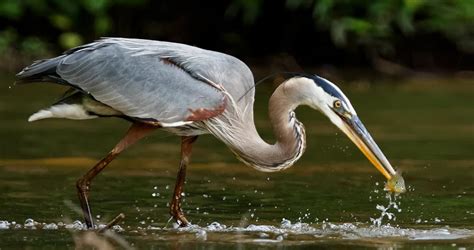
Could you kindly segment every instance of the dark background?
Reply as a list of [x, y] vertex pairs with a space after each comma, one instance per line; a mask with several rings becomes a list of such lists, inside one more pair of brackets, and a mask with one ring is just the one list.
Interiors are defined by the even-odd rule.
[[73, 1], [51, 0], [40, 1], [28, 0], [0, 0], [0, 70], [14, 72], [32, 60], [55, 55], [66, 49], [106, 36], [133, 37], [180, 42], [231, 54], [252, 65], [265, 65], [278, 70], [299, 70], [299, 65], [330, 68], [353, 68], [367, 70], [375, 70], [384, 74], [397, 75], [418, 72], [448, 73], [471, 70], [473, 66], [474, 38], [474, 0], [447, 0], [443, 1], [413, 0], [379, 0], [373, 1], [349, 0], [257, 0], [195, 1], [109, 0], [83, 0]]

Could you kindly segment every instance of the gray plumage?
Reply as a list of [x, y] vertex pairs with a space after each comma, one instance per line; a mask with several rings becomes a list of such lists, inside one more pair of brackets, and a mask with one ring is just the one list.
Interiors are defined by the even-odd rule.
[[[129, 117], [146, 120], [153, 120], [164, 124], [169, 123], [186, 122], [194, 109], [217, 110], [226, 105], [224, 95], [219, 87], [221, 86], [237, 99], [248, 90], [253, 88], [253, 77], [247, 66], [239, 60], [231, 56], [186, 45], [165, 42], [135, 39], [108, 38], [67, 51], [64, 55], [47, 60], [40, 61], [28, 67], [17, 75], [20, 81], [37, 80], [43, 79], [71, 85], [90, 95], [98, 101], [111, 107]], [[253, 97], [253, 93], [249, 93], [246, 101]]]
[[[294, 111], [299, 105], [307, 105], [322, 112], [338, 127], [351, 138], [355, 140], [349, 123], [355, 123], [356, 112], [347, 98], [337, 86], [323, 78], [312, 75], [301, 75], [288, 79], [276, 89], [269, 102], [269, 118], [275, 134], [276, 143], [270, 144], [262, 139], [256, 129], [253, 116], [254, 93], [254, 85], [252, 73], [244, 63], [229, 55], [182, 44], [138, 39], [108, 38], [72, 49], [55, 58], [39, 61], [26, 68], [18, 74], [19, 82], [53, 82], [71, 86], [80, 92], [66, 97], [51, 107], [40, 111], [30, 117], [30, 121], [49, 118], [88, 119], [104, 116], [118, 116], [131, 120], [154, 125], [181, 136], [193, 136], [210, 133], [226, 144], [241, 161], [261, 171], [278, 171], [292, 166], [303, 154], [306, 144], [304, 126], [296, 118]], [[395, 172], [383, 155], [377, 160], [384, 163], [390, 171], [383, 172], [387, 177]], [[333, 108], [334, 103], [340, 103], [337, 109]], [[377, 146], [373, 146], [375, 151], [380, 151]]]
[[253, 114], [254, 92], [253, 74], [244, 63], [232, 56], [183, 44], [137, 39], [107, 38], [72, 49], [55, 58], [39, 61], [26, 68], [17, 75], [19, 83], [39, 82], [53, 82], [71, 86], [81, 92], [66, 97], [48, 109], [41, 110], [30, 117], [29, 121], [49, 118], [90, 119], [102, 116], [118, 116], [159, 126], [168, 131], [181, 136], [190, 136], [211, 133], [226, 144], [241, 161], [261, 171], [278, 171], [291, 166], [303, 153], [306, 145], [303, 125], [297, 121], [292, 110], [287, 109], [288, 105], [293, 106], [294, 100], [289, 101], [281, 87], [275, 93], [270, 108], [270, 118], [278, 137], [276, 144], [269, 144], [260, 137], [255, 127]]
[[[58, 57], [36, 62], [18, 74], [18, 83], [39, 82], [52, 82], [73, 87], [56, 104], [32, 115], [29, 121], [51, 118], [90, 119], [102, 116], [115, 116], [131, 120], [133, 124], [127, 133], [108, 154], [76, 182], [79, 197], [87, 228], [94, 228], [93, 218], [88, 199], [91, 180], [99, 173], [122, 151], [157, 128], [161, 128], [182, 136], [180, 166], [173, 197], [170, 203], [170, 213], [181, 226], [190, 224], [181, 211], [181, 200], [186, 170], [190, 157], [193, 143], [200, 134], [210, 133], [226, 144], [242, 162], [261, 171], [279, 171], [290, 167], [302, 156], [306, 146], [304, 125], [297, 120], [294, 111], [300, 105], [306, 105], [323, 113], [356, 144], [374, 165], [388, 180], [399, 177], [361, 122], [350, 102], [338, 87], [325, 79], [310, 75], [298, 75], [287, 80], [276, 89], [269, 101], [269, 121], [273, 128], [276, 142], [271, 144], [263, 140], [256, 130], [253, 117], [254, 91], [253, 75], [245, 64], [232, 56], [181, 44], [135, 39], [108, 38], [75, 48]], [[404, 192], [404, 186], [398, 188], [393, 184], [389, 189], [395, 192]], [[109, 225], [116, 223], [115, 218]]]

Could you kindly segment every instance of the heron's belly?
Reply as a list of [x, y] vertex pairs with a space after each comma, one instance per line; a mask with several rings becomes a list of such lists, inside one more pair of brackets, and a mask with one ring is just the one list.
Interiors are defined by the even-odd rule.
[[195, 136], [205, 134], [209, 134], [209, 132], [208, 131], [204, 129], [196, 123], [192, 123], [192, 124], [176, 127], [165, 127], [161, 129], [179, 136]]

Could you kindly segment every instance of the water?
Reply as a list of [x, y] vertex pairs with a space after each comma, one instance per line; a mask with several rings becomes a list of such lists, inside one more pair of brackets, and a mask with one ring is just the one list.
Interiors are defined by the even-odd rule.
[[[86, 121], [51, 120], [28, 124], [26, 120], [29, 115], [53, 102], [63, 91], [61, 87], [34, 85], [9, 88], [11, 77], [3, 77], [0, 86], [0, 139], [0, 207], [0, 248], [59, 248], [100, 244], [120, 247], [151, 248], [236, 248], [253, 249], [334, 247], [349, 248], [420, 248], [434, 247], [456, 249], [474, 249], [474, 109], [472, 80], [454, 79], [417, 79], [394, 83], [385, 81], [375, 87], [360, 82], [342, 86], [354, 105], [360, 117], [392, 163], [403, 171], [408, 191], [394, 201], [387, 200], [384, 190], [384, 179], [368, 162], [357, 149], [320, 114], [305, 107], [297, 110], [297, 116], [305, 124], [308, 142], [307, 152], [294, 167], [279, 173], [260, 173], [239, 163], [223, 145], [211, 136], [202, 136], [197, 141], [188, 175], [183, 206], [193, 226], [183, 229], [175, 228], [169, 220], [168, 209], [179, 159], [179, 138], [159, 132], [128, 150], [92, 182], [91, 202], [97, 224], [104, 224], [121, 212], [127, 216], [112, 234], [104, 236], [82, 231], [74, 181], [108, 151], [126, 130], [127, 123], [117, 119]], [[271, 130], [266, 118], [266, 103], [270, 87], [262, 85], [257, 96], [257, 125], [264, 137], [271, 140]]]

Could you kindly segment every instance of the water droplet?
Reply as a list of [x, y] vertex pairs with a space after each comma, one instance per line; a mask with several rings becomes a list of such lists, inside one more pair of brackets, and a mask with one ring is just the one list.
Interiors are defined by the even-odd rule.
[[200, 230], [195, 233], [196, 239], [203, 240], [207, 240], [207, 232], [204, 230]]
[[283, 228], [290, 228], [292, 223], [291, 222], [290, 220], [283, 218], [280, 224], [280, 227]]
[[38, 223], [33, 220], [34, 219], [29, 218], [25, 220], [24, 227], [30, 229], [36, 229], [35, 225], [38, 224]]
[[0, 221], [0, 229], [9, 229], [10, 227], [10, 225], [10, 224], [12, 224], [7, 221]]
[[45, 224], [42, 228], [42, 229], [47, 230], [57, 230], [59, 228], [58, 225], [57, 225], [54, 223], [48, 223], [50, 224]]
[[387, 198], [389, 202], [387, 206], [379, 205], [378, 203], [375, 208], [381, 212], [379, 218], [370, 218], [370, 220], [374, 226], [379, 227], [381, 226], [384, 218], [386, 217], [389, 222], [391, 220], [396, 221], [396, 217], [394, 213], [388, 211], [391, 209], [396, 209], [394, 210], [400, 213], [401, 209], [399, 209], [400, 202], [399, 201], [397, 205], [396, 199], [396, 195], [392, 200], [392, 195], [389, 193], [387, 193], [386, 198]]
[[269, 236], [269, 234], [262, 232], [261, 233], [260, 232], [258, 236], [261, 238], [268, 238]]
[[66, 229], [81, 230], [85, 228], [85, 225], [80, 221], [77, 220], [75, 221], [71, 224], [66, 224], [65, 227]]

